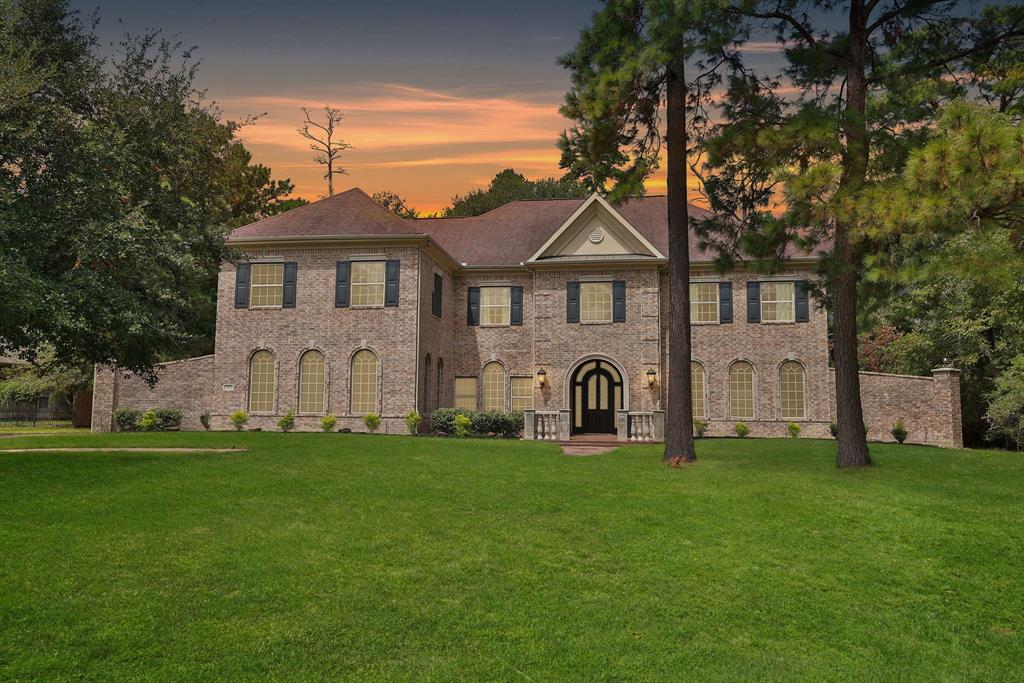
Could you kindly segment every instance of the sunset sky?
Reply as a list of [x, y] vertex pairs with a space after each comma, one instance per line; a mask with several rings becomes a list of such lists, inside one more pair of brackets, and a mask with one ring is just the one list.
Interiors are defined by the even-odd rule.
[[[447, 206], [452, 196], [485, 185], [496, 172], [511, 166], [531, 178], [560, 175], [555, 141], [568, 122], [557, 112], [568, 84], [567, 74], [555, 61], [569, 50], [599, 4], [588, 0], [517, 0], [513, 2], [272, 2], [265, 0], [188, 0], [165, 3], [100, 0], [98, 35], [106, 51], [125, 33], [157, 28], [199, 49], [199, 83], [230, 119], [266, 113], [256, 124], [243, 130], [243, 138], [257, 161], [272, 167], [275, 176], [292, 178], [298, 195], [314, 199], [327, 192], [322, 173], [296, 129], [303, 119], [301, 107], [337, 106], [345, 115], [341, 136], [355, 147], [342, 157], [350, 175], [335, 179], [335, 190], [358, 186], [369, 192], [386, 189], [397, 192], [423, 213]], [[762, 59], [776, 59], [779, 51], [772, 45], [752, 46]], [[96, 8], [96, 1], [73, 0], [86, 17]], [[664, 177], [653, 178], [647, 188], [654, 193], [664, 189]]]

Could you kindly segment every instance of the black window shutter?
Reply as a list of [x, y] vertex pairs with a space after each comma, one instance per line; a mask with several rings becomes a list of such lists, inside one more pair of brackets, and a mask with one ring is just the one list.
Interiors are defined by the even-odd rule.
[[567, 286], [566, 303], [567, 307], [566, 320], [569, 323], [579, 323], [579, 294], [580, 286], [578, 282], [568, 282]]
[[614, 322], [624, 322], [626, 319], [626, 283], [623, 281], [614, 281], [612, 284], [612, 310]]
[[469, 287], [467, 299], [467, 324], [471, 326], [475, 326], [479, 325], [480, 302], [480, 287]]
[[510, 300], [510, 325], [523, 325], [523, 296], [524, 288], [520, 286], [511, 287]]
[[249, 304], [250, 263], [239, 263], [236, 268], [235, 299], [234, 304], [235, 308], [247, 308]]
[[801, 280], [795, 282], [794, 288], [795, 294], [795, 322], [809, 322], [809, 312], [808, 289], [806, 281]]
[[761, 319], [760, 312], [760, 282], [747, 282], [747, 321], [751, 323], [759, 323]]
[[442, 305], [443, 279], [440, 274], [434, 273], [434, 289], [432, 295], [432, 310], [433, 314], [439, 317], [442, 317]]
[[297, 267], [297, 262], [285, 262], [283, 270], [283, 281], [282, 304], [282, 308], [294, 308], [296, 303]]
[[733, 323], [733, 307], [732, 286], [732, 282], [721, 282], [719, 285], [719, 323]]
[[349, 307], [350, 303], [350, 283], [351, 263], [348, 261], [340, 261], [336, 263], [336, 292], [335, 307]]
[[395, 307], [399, 305], [399, 292], [400, 264], [400, 260], [390, 260], [386, 262], [385, 289], [385, 307]]

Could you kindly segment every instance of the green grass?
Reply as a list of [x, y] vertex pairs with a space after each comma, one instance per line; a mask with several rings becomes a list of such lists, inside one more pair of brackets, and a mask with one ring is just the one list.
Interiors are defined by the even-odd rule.
[[805, 440], [701, 440], [698, 465], [674, 471], [659, 465], [659, 447], [631, 447], [603, 456], [570, 459], [548, 444], [325, 434], [88, 434], [4, 440], [0, 448], [110, 445], [248, 447], [249, 452], [225, 454], [2, 454], [0, 463], [0, 679], [420, 679], [583, 680], [831, 679], [1006, 680], [1020, 677], [1024, 655], [1024, 458], [1018, 454], [872, 445], [877, 466], [863, 471], [836, 471], [832, 442]]
[[68, 426], [63, 427], [51, 426], [33, 426], [29, 423], [25, 424], [8, 424], [0, 425], [0, 435], [20, 434], [21, 435], [41, 435], [64, 434], [74, 434], [85, 435], [89, 433], [87, 429]]

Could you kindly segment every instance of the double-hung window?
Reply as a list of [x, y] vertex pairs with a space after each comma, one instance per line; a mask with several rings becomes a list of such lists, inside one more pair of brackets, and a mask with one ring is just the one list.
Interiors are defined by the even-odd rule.
[[719, 286], [717, 282], [711, 283], [690, 283], [690, 305], [691, 323], [719, 323]]
[[283, 296], [284, 263], [252, 263], [251, 268], [251, 283], [250, 308], [282, 308]]
[[595, 323], [612, 322], [612, 284], [608, 282], [582, 282], [580, 286], [580, 322], [587, 323]]
[[534, 405], [533, 379], [530, 375], [525, 377], [511, 377], [511, 410], [518, 411], [532, 409]]
[[351, 304], [355, 307], [383, 307], [385, 302], [385, 263], [381, 261], [353, 261], [351, 267]]
[[473, 411], [477, 410], [477, 377], [457, 377], [455, 380], [455, 407]]
[[480, 287], [480, 325], [485, 326], [510, 326], [511, 292], [511, 287]]
[[763, 282], [760, 287], [761, 293], [761, 322], [795, 322], [795, 282]]

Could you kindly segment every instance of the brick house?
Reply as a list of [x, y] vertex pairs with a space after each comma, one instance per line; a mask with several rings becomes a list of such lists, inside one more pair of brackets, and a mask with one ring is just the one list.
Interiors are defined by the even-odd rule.
[[[210, 412], [214, 428], [226, 428], [232, 411], [248, 410], [251, 426], [270, 430], [290, 408], [297, 412], [297, 429], [316, 430], [323, 415], [337, 415], [339, 427], [363, 431], [362, 415], [378, 412], [384, 432], [405, 433], [404, 415], [415, 409], [426, 415], [439, 406], [525, 411], [525, 438], [563, 438], [582, 433], [616, 434], [621, 439], [658, 440], [663, 432], [668, 342], [666, 198], [651, 195], [613, 207], [596, 194], [587, 199], [516, 201], [477, 217], [402, 219], [379, 206], [358, 188], [234, 230], [227, 241], [245, 256], [238, 264], [224, 264], [219, 280], [215, 354], [165, 365], [156, 389], [107, 369], [97, 370], [93, 425], [97, 429], [110, 429], [110, 411], [119, 406], [183, 408], [186, 428], [197, 428], [200, 413]], [[749, 271], [742, 264], [723, 276], [691, 235], [692, 363], [694, 414], [709, 423], [709, 435], [729, 435], [738, 420], [749, 424], [753, 436], [783, 436], [788, 422], [799, 423], [805, 436], [827, 437], [834, 401], [834, 377], [829, 368], [826, 314], [806, 293], [816, 256], [790, 252], [785, 269], [769, 277]], [[864, 408], [873, 437], [884, 438], [895, 419], [905, 419], [913, 441], [960, 446], [959, 379], [956, 370], [939, 369], [929, 378], [865, 376]]]

